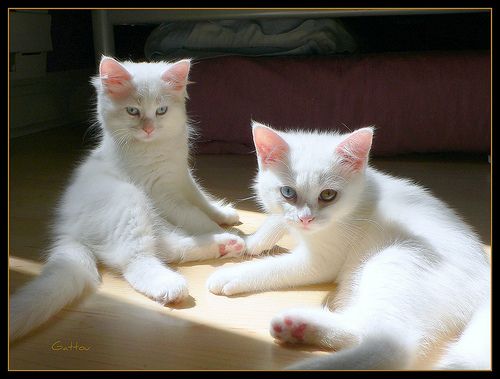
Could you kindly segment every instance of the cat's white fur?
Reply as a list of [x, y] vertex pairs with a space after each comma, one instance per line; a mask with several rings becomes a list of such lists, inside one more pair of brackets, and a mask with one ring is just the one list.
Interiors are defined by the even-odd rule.
[[[10, 300], [10, 336], [12, 340], [25, 334], [45, 321], [88, 288], [96, 288], [101, 280], [96, 265], [99, 261], [117, 271], [138, 291], [162, 303], [180, 302], [189, 294], [185, 279], [164, 263], [241, 255], [244, 250], [244, 242], [240, 237], [226, 232], [219, 225], [237, 223], [239, 218], [236, 210], [213, 199], [201, 189], [193, 177], [188, 163], [190, 127], [186, 115], [185, 101], [190, 61], [146, 63], [120, 62], [108, 57], [102, 57], [99, 75], [92, 80], [97, 92], [97, 114], [102, 134], [99, 144], [76, 169], [59, 204], [53, 228], [53, 242], [41, 275], [18, 291]], [[125, 107], [133, 107], [139, 110], [139, 115], [130, 115]]]
[[[262, 206], [269, 216], [263, 226], [247, 240], [247, 252], [256, 255], [273, 246], [286, 231], [295, 235], [299, 243], [290, 253], [259, 259], [216, 271], [207, 281], [208, 289], [215, 294], [230, 295], [247, 292], [279, 289], [324, 282], [336, 282], [338, 286], [333, 300], [322, 309], [289, 309], [274, 317], [271, 323], [270, 333], [281, 342], [310, 344], [339, 351], [329, 356], [297, 364], [291, 369], [411, 369], [439, 342], [466, 329], [436, 367], [444, 369], [459, 368], [490, 369], [490, 263], [478, 237], [451, 209], [427, 190], [412, 182], [385, 174], [369, 166], [368, 159], [373, 133], [373, 128], [363, 128], [348, 134], [295, 131], [286, 132], [276, 131], [262, 124], [254, 123], [253, 130], [259, 166], [255, 189]], [[338, 191], [337, 197], [329, 203], [319, 201], [318, 196], [325, 188]], [[295, 200], [286, 200], [280, 193], [281, 186], [290, 186], [298, 192]]]

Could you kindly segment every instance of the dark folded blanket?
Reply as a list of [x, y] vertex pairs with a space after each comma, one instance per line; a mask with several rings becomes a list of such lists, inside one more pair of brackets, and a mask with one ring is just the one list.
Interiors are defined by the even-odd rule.
[[270, 19], [265, 18], [257, 20], [223, 20], [194, 22], [190, 21], [164, 23], [154, 30], [147, 40], [145, 48], [146, 58], [153, 60], [165, 59], [169, 60], [187, 57], [194, 58], [203, 58], [232, 55], [251, 56], [315, 55], [325, 55], [354, 52], [356, 47], [354, 40], [344, 27], [340, 21], [328, 18], [310, 19], [296, 19], [292, 18]]

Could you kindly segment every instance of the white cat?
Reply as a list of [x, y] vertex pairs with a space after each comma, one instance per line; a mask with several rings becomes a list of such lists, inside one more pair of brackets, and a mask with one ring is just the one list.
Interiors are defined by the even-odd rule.
[[100, 261], [121, 273], [134, 289], [162, 303], [179, 302], [188, 296], [186, 281], [182, 276], [166, 266], [164, 262], [179, 262], [242, 255], [245, 242], [238, 236], [226, 232], [218, 224], [232, 225], [239, 221], [238, 213], [232, 208], [210, 198], [200, 187], [192, 176], [188, 162], [190, 126], [187, 119], [185, 105], [190, 61], [147, 63], [120, 62], [108, 57], [103, 57], [100, 64], [100, 74], [91, 80], [97, 91], [97, 117], [102, 130], [102, 138], [99, 144], [77, 168], [59, 205], [53, 233], [54, 239], [46, 264], [40, 276], [22, 288], [10, 300], [10, 339], [20, 337], [49, 318], [70, 301], [79, 296], [85, 288], [95, 288], [101, 280], [95, 263]]
[[[299, 245], [289, 253], [243, 263], [216, 271], [207, 281], [208, 289], [215, 294], [230, 295], [246, 292], [280, 289], [323, 282], [334, 282], [338, 285], [333, 302], [323, 309], [289, 309], [273, 318], [270, 330], [273, 337], [281, 342], [310, 344], [340, 352], [290, 367], [294, 369], [411, 369], [439, 339], [458, 333], [470, 322], [468, 329], [437, 366], [441, 368], [490, 369], [490, 312], [489, 291], [490, 262], [477, 236], [453, 211], [423, 188], [409, 181], [384, 174], [367, 165], [373, 134], [373, 128], [363, 128], [348, 134], [297, 131], [287, 132], [276, 131], [262, 124], [253, 123], [253, 133], [259, 167], [255, 188], [258, 197], [269, 217], [261, 228], [247, 239], [247, 253], [256, 255], [273, 246], [286, 230], [296, 236]], [[476, 352], [464, 358], [472, 350]]]

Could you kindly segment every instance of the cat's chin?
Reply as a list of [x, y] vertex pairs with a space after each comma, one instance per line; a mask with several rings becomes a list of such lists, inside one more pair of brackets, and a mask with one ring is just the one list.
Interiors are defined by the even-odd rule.
[[295, 222], [291, 221], [287, 223], [296, 230], [301, 233], [311, 234], [322, 230], [327, 225], [323, 222], [317, 222], [313, 224], [305, 225]]
[[156, 135], [138, 135], [140, 136], [135, 136], [135, 139], [140, 142], [144, 142], [147, 143], [152, 142], [158, 139]]

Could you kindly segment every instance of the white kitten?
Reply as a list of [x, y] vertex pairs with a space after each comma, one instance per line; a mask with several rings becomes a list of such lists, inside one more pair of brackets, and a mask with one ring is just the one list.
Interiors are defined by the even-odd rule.
[[[270, 215], [262, 227], [247, 240], [247, 251], [254, 255], [272, 247], [286, 230], [297, 236], [298, 246], [290, 253], [257, 260], [218, 270], [208, 280], [208, 289], [215, 294], [230, 295], [246, 292], [278, 289], [323, 282], [336, 282], [338, 286], [334, 302], [326, 309], [289, 309], [273, 318], [270, 331], [274, 338], [282, 342], [310, 344], [341, 351], [324, 358], [301, 363], [292, 369], [402, 369], [415, 367], [415, 363], [439, 339], [460, 331], [470, 322], [473, 329], [482, 332], [476, 336], [466, 329], [462, 338], [437, 367], [487, 369], [490, 365], [489, 346], [490, 326], [486, 319], [489, 314], [490, 264], [477, 236], [453, 211], [423, 188], [407, 180], [392, 177], [367, 166], [373, 135], [373, 128], [363, 128], [349, 134], [309, 132], [280, 132], [254, 122], [253, 131], [259, 167], [255, 188], [263, 207]], [[479, 352], [462, 361], [463, 354], [473, 350]], [[475, 318], [474, 313], [481, 309], [480, 315]]]
[[238, 236], [225, 232], [218, 224], [236, 224], [239, 218], [235, 210], [211, 199], [195, 181], [188, 166], [189, 134], [185, 105], [190, 60], [184, 60], [174, 63], [122, 63], [104, 56], [100, 64], [100, 74], [92, 80], [97, 92], [97, 117], [103, 133], [100, 143], [80, 165], [74, 174], [59, 205], [53, 233], [54, 239], [46, 264], [40, 276], [25, 286], [10, 299], [10, 339], [20, 337], [45, 321], [70, 301], [79, 296], [85, 288], [95, 288], [100, 280], [96, 265], [99, 261], [123, 273], [126, 280], [138, 291], [162, 303], [179, 302], [188, 295], [186, 281], [182, 276], [169, 268], [163, 262], [176, 262], [242, 255], [245, 242]]

